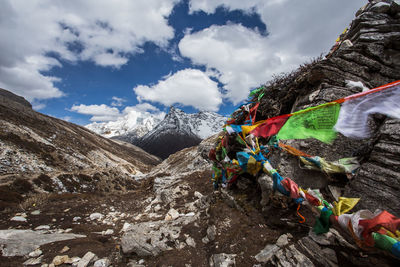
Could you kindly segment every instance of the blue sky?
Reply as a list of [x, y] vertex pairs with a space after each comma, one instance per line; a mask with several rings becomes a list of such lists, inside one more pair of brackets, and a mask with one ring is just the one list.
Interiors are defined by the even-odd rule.
[[352, 20], [356, 11], [368, 1], [357, 0], [303, 0], [251, 0], [247, 1], [231, 0], [118, 0], [112, 1], [100, 0], [72, 1], [52, 0], [25, 1], [19, 0], [0, 0], [1, 5], [0, 14], [0, 87], [23, 96], [33, 103], [35, 109], [43, 113], [84, 125], [94, 121], [100, 122], [116, 120], [132, 111], [156, 114], [164, 114], [170, 105], [175, 105], [188, 112], [203, 110], [215, 111], [224, 115], [230, 114], [236, 106], [244, 101], [250, 90], [269, 80], [275, 74], [289, 71], [311, 58], [328, 52], [335, 39]]

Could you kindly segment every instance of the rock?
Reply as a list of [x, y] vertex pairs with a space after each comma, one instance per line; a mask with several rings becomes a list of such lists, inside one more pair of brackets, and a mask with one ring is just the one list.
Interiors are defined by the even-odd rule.
[[73, 222], [77, 222], [77, 221], [81, 220], [81, 217], [78, 216], [73, 218]]
[[35, 258], [41, 255], [42, 253], [42, 252], [39, 248], [33, 251], [28, 254], [30, 256], [28, 257]]
[[102, 235], [111, 235], [115, 232], [114, 231], [113, 229], [107, 229], [107, 230], [102, 232]]
[[68, 255], [60, 255], [62, 256], [58, 256], [54, 257], [52, 263], [56, 266], [63, 264], [68, 261], [70, 260]]
[[216, 226], [214, 225], [212, 225], [208, 227], [207, 230], [207, 237], [209, 241], [213, 241], [215, 239], [216, 233]]
[[88, 266], [91, 261], [95, 259], [94, 258], [97, 256], [95, 254], [91, 252], [87, 252], [80, 260], [77, 265], [77, 267], [84, 267]]
[[42, 264], [41, 267], [49, 267], [49, 265], [47, 264]]
[[236, 266], [235, 257], [238, 255], [234, 254], [228, 254], [222, 253], [220, 254], [215, 254], [211, 256], [210, 261], [210, 267], [225, 267]]
[[73, 229], [72, 228], [68, 228], [64, 230], [64, 233], [68, 233], [72, 232]]
[[276, 245], [273, 245], [269, 244], [255, 256], [255, 259], [259, 262], [265, 263], [268, 262], [279, 249], [280, 248]]
[[132, 225], [132, 224], [125, 222], [121, 230], [121, 232], [126, 232]]
[[193, 247], [193, 248], [197, 246], [196, 245], [195, 241], [192, 237], [188, 236], [186, 239], [186, 241], [185, 241], [187, 245]]
[[94, 267], [108, 267], [110, 264], [110, 260], [106, 258], [102, 259], [100, 259], [96, 261], [95, 262], [93, 266]]
[[93, 213], [91, 214], [90, 215], [90, 220], [101, 220], [104, 216], [103, 214], [99, 213]]
[[37, 258], [32, 258], [27, 260], [22, 264], [27, 266], [32, 265], [36, 265], [40, 264], [43, 257], [43, 255]]
[[189, 217], [183, 216], [174, 220], [164, 221], [166, 220], [145, 222], [139, 223], [131, 226], [129, 230], [125, 232], [121, 239], [121, 248], [124, 253], [131, 253], [133, 252], [140, 256], [156, 256], [162, 252], [171, 249], [170, 244], [174, 244], [179, 237], [182, 227], [197, 220], [198, 216], [193, 216]]
[[82, 259], [79, 257], [73, 257], [71, 258], [67, 261], [64, 263], [68, 264], [72, 264], [74, 266], [78, 265], [76, 264]]
[[67, 246], [64, 246], [60, 251], [60, 253], [64, 253], [70, 250], [71, 249]]
[[40, 213], [40, 210], [34, 210], [36, 211], [32, 211], [31, 214], [32, 215], [40, 215], [41, 211]]
[[2, 251], [3, 256], [9, 257], [12, 256], [23, 256], [28, 254], [42, 245], [49, 243], [77, 238], [86, 237], [85, 235], [68, 234], [48, 233], [45, 231], [19, 230], [10, 229], [8, 230], [0, 230], [0, 248]]
[[369, 11], [379, 13], [386, 13], [388, 12], [390, 8], [390, 4], [384, 2], [381, 2], [377, 3], [370, 8]]
[[298, 243], [300, 246], [302, 248], [317, 262], [322, 266], [329, 266], [336, 267], [337, 265], [337, 259], [335, 251], [329, 248], [325, 248], [323, 249], [315, 242], [310, 238], [308, 237], [303, 237]]
[[294, 245], [290, 245], [288, 248], [284, 249], [278, 250], [274, 256], [273, 263], [273, 265], [278, 266], [293, 266], [310, 267], [314, 266], [314, 265], [310, 259], [306, 256], [296, 249]]
[[50, 226], [48, 225], [41, 225], [37, 227], [36, 226], [35, 230], [49, 230], [50, 228]]
[[180, 215], [179, 212], [172, 208], [168, 211], [168, 212], [166, 216], [165, 215], [165, 220], [173, 220], [177, 219]]
[[354, 178], [346, 185], [343, 196], [346, 197], [360, 197], [363, 199], [356, 206], [357, 209], [368, 209], [372, 211], [377, 209], [386, 210], [391, 213], [398, 216], [400, 213], [400, 205], [392, 204], [398, 202], [398, 198], [400, 187], [400, 181], [398, 178], [400, 175], [400, 161], [398, 158], [400, 151], [400, 120], [390, 119], [386, 119], [381, 128], [379, 138], [373, 145], [368, 161], [362, 165]]
[[27, 222], [27, 219], [25, 217], [21, 216], [15, 216], [10, 219], [12, 221], [23, 222]]
[[203, 196], [203, 194], [199, 193], [201, 192], [195, 191], [194, 194], [195, 197], [199, 199], [201, 199]]
[[266, 174], [264, 174], [260, 176], [257, 181], [260, 186], [262, 193], [262, 198], [260, 202], [260, 203], [262, 206], [266, 206], [268, 204], [270, 195], [273, 191], [273, 181], [271, 177]]
[[154, 207], [154, 211], [157, 212], [161, 210], [161, 206], [158, 204]]
[[278, 239], [276, 243], [277, 246], [280, 247], [286, 246], [289, 242], [288, 241], [288, 237], [285, 233], [284, 235], [281, 235]]

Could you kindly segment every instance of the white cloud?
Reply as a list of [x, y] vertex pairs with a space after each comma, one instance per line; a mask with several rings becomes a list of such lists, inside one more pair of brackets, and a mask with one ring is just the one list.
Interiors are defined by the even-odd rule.
[[207, 66], [208, 72], [217, 73], [216, 77], [224, 84], [227, 91], [226, 97], [235, 104], [244, 99], [251, 88], [267, 81], [275, 74], [289, 71], [313, 57], [317, 57], [322, 53], [328, 52], [337, 37], [350, 23], [359, 7], [365, 4], [365, 0], [356, 0], [352, 1], [344, 0], [331, 1], [325, 0], [313, 0], [299, 1], [277, 0], [270, 1], [260, 0], [243, 1], [237, 0], [190, 0], [190, 13], [201, 10], [208, 13], [214, 13], [217, 7], [222, 6], [230, 10], [241, 9], [247, 12], [255, 12], [260, 14], [261, 19], [267, 26], [268, 36], [264, 36], [255, 31], [246, 28], [240, 25], [213, 26], [196, 33], [187, 33], [180, 43], [179, 48], [183, 56], [189, 57], [194, 63]]
[[158, 108], [148, 103], [141, 103], [134, 106], [130, 106], [126, 107], [121, 111], [115, 107], [111, 107], [105, 104], [95, 105], [84, 105], [86, 104], [74, 105], [72, 106], [69, 111], [76, 112], [80, 114], [87, 115], [91, 116], [90, 121], [97, 122], [101, 122], [122, 120], [126, 120], [132, 117], [136, 118], [137, 116], [148, 115], [151, 113], [156, 117], [163, 118], [165, 115], [165, 113], [160, 111]]
[[124, 109], [123, 113], [127, 113], [131, 111], [131, 110], [135, 110], [141, 112], [154, 112], [156, 113], [161, 112], [158, 108], [148, 103], [140, 103], [135, 106], [131, 107], [128, 107]]
[[86, 115], [90, 115], [92, 116], [90, 120], [93, 121], [110, 121], [115, 120], [121, 115], [119, 110], [118, 109], [114, 107], [110, 107], [104, 104], [98, 105], [87, 105], [81, 104], [79, 105], [73, 105], [70, 110], [78, 113]]
[[113, 100], [111, 104], [111, 106], [118, 107], [123, 106], [123, 103], [127, 101], [126, 99], [117, 97], [115, 96], [113, 96], [112, 99]]
[[25, 1], [21, 0], [5, 0], [1, 2], [0, 17], [0, 31], [3, 37], [0, 43], [0, 86], [23, 96], [29, 100], [53, 98], [63, 96], [63, 92], [54, 85], [59, 79], [45, 75], [42, 71], [47, 71], [56, 66], [61, 66], [60, 62], [49, 56], [49, 52], [56, 53], [61, 59], [74, 62], [80, 60], [91, 61], [100, 66], [111, 66], [117, 68], [127, 63], [130, 55], [142, 52], [140, 46], [150, 40], [163, 48], [174, 35], [173, 28], [168, 25], [167, 18], [177, 0], [121, 0], [113, 1], [103, 0], [71, 1], [53, 0]]
[[202, 71], [195, 69], [185, 69], [177, 72], [175, 74], [166, 76], [163, 80], [160, 80], [157, 84], [152, 86], [140, 85], [133, 89], [136, 94], [139, 101], [146, 100], [160, 103], [167, 106], [177, 103], [188, 106], [192, 106], [200, 110], [204, 110], [217, 111], [222, 101], [222, 97], [218, 89], [218, 84], [212, 80]]

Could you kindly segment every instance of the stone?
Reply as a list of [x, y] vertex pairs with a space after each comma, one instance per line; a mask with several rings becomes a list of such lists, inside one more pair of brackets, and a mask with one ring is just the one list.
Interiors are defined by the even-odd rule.
[[377, 3], [370, 8], [369, 11], [379, 13], [386, 13], [388, 12], [390, 8], [390, 4], [384, 2], [381, 2]]
[[64, 253], [70, 250], [71, 249], [67, 246], [64, 246], [60, 251], [60, 253]]
[[174, 220], [165, 220], [144, 222], [133, 225], [123, 235], [121, 239], [121, 247], [123, 252], [128, 254], [133, 252], [142, 257], [147, 256], [156, 256], [162, 252], [171, 249], [171, 243], [175, 244], [180, 235], [182, 227], [197, 220], [197, 216], [186, 217], [185, 215]]
[[197, 246], [196, 245], [195, 241], [192, 237], [188, 236], [185, 241], [187, 245], [193, 247], [193, 248]]
[[154, 211], [157, 212], [161, 210], [161, 206], [158, 204], [154, 207]]
[[353, 43], [349, 40], [345, 40], [341, 43], [340, 48], [340, 49], [344, 49], [349, 48], [353, 46]]
[[29, 253], [28, 256], [32, 258], [35, 258], [41, 255], [42, 253], [42, 252], [39, 248]]
[[216, 226], [214, 225], [212, 225], [208, 227], [207, 230], [207, 237], [209, 241], [213, 241], [215, 239], [216, 233]]
[[48, 225], [41, 225], [37, 227], [36, 226], [35, 230], [49, 230], [50, 228], [50, 226]]
[[235, 258], [238, 255], [234, 254], [228, 254], [222, 253], [220, 254], [215, 254], [211, 256], [209, 264], [210, 264], [210, 267], [229, 267], [234, 266], [236, 265]]
[[41, 267], [49, 267], [49, 265], [45, 263], [46, 264], [42, 264]]
[[201, 199], [203, 196], [203, 194], [199, 193], [201, 192], [195, 191], [194, 194], [195, 197], [199, 199]]
[[121, 230], [121, 232], [126, 232], [132, 225], [129, 223], [125, 222]]
[[48, 233], [47, 231], [18, 230], [12, 229], [7, 230], [0, 230], [0, 248], [2, 252], [3, 256], [9, 257], [14, 256], [23, 256], [28, 254], [42, 245], [58, 241], [68, 240], [78, 238], [86, 237], [85, 235], [69, 234]]
[[10, 219], [12, 221], [23, 222], [27, 222], [27, 219], [25, 217], [21, 216], [15, 216]]
[[288, 237], [285, 233], [284, 235], [281, 235], [276, 242], [276, 244], [278, 247], [282, 247], [287, 245], [289, 243], [288, 241]]
[[70, 258], [69, 260], [64, 263], [69, 264], [73, 264], [73, 266], [76, 266], [77, 264], [81, 259], [80, 257], [75, 257], [77, 256]]
[[92, 213], [92, 215], [91, 213], [89, 217], [90, 219], [91, 220], [101, 220], [104, 216], [103, 214], [99, 213]]
[[28, 266], [32, 265], [36, 265], [40, 264], [43, 257], [43, 255], [37, 258], [32, 258], [27, 260], [22, 264]]
[[261, 192], [261, 197], [262, 197], [260, 202], [261, 206], [265, 206], [268, 204], [270, 195], [273, 191], [273, 181], [271, 177], [266, 174], [262, 174], [257, 180], [257, 181], [260, 186], [262, 193]]
[[77, 265], [77, 267], [85, 267], [89, 265], [89, 264], [96, 256], [95, 254], [89, 251], [89, 252], [86, 253], [80, 260]]
[[273, 245], [269, 244], [255, 256], [255, 259], [259, 262], [265, 263], [271, 260], [271, 259], [274, 255], [279, 249], [280, 248], [276, 245]]
[[102, 235], [111, 235], [115, 232], [114, 231], [113, 229], [107, 229], [107, 230], [102, 232]]
[[59, 256], [55, 256], [53, 259], [52, 263], [56, 266], [63, 264], [68, 261], [69, 261], [69, 256], [67, 255], [63, 255]]
[[77, 216], [73, 218], [73, 222], [77, 222], [77, 221], [81, 220], [81, 217]]
[[106, 258], [102, 259], [100, 259], [96, 261], [95, 262], [93, 266], [94, 267], [106, 267], [110, 266], [110, 260]]
[[168, 212], [166, 216], [165, 215], [165, 220], [173, 220], [177, 219], [180, 215], [178, 211], [172, 208], [168, 211]]
[[40, 215], [41, 211], [39, 210], [34, 210], [36, 211], [32, 211], [31, 214], [32, 215]]

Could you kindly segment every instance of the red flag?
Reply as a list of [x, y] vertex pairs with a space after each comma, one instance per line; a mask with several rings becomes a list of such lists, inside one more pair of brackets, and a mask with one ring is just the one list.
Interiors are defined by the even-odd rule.
[[375, 217], [371, 219], [361, 220], [359, 221], [359, 225], [363, 227], [362, 237], [364, 238], [366, 244], [370, 246], [373, 246], [374, 242], [374, 240], [371, 234], [372, 232], [376, 232], [382, 227], [383, 227], [389, 230], [394, 233], [400, 228], [400, 218], [398, 218], [391, 214], [385, 210], [384, 210]]
[[260, 137], [260, 136], [266, 138], [273, 135], [277, 134], [282, 127], [286, 122], [291, 115], [290, 114], [287, 114], [283, 115], [267, 119], [267, 121], [259, 126], [255, 129], [249, 132], [255, 136]]
[[254, 123], [256, 118], [256, 114], [258, 107], [260, 103], [258, 101], [249, 111], [249, 113], [247, 117], [246, 116], [246, 121], [250, 120], [251, 117], [252, 123], [253, 125]]

